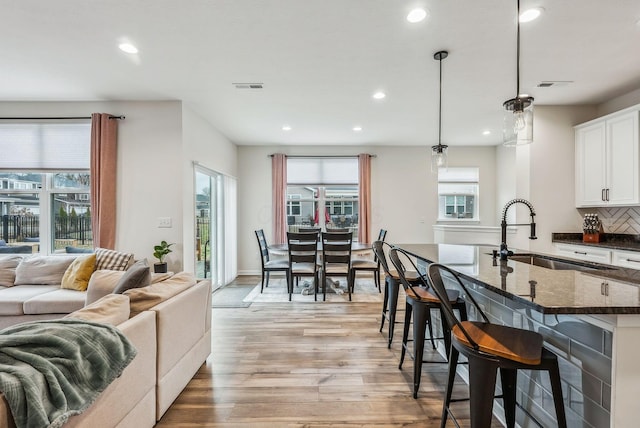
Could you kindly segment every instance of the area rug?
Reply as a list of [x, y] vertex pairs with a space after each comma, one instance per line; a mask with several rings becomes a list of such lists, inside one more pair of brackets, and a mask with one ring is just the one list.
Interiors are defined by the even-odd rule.
[[252, 302], [245, 302], [244, 300], [249, 293], [254, 289], [250, 286], [228, 286], [222, 287], [213, 292], [212, 297], [212, 308], [245, 308], [250, 306]]
[[[256, 303], [273, 303], [288, 302], [288, 293], [285, 279], [272, 279], [262, 293], [260, 291], [260, 283], [258, 283], [248, 295], [244, 298], [243, 302]], [[355, 290], [352, 294], [352, 302], [382, 302], [383, 295], [380, 293], [374, 283], [373, 278], [357, 278], [355, 285]], [[294, 288], [292, 299], [293, 302], [314, 302], [314, 298], [313, 291], [311, 287], [311, 281], [300, 280], [299, 286]], [[349, 302], [349, 298], [346, 288], [346, 281], [340, 277], [338, 285], [333, 288], [339, 292], [330, 292], [328, 287], [326, 301], [329, 302]], [[318, 302], [322, 302], [323, 297], [321, 289], [317, 296]], [[310, 294], [302, 294], [305, 289], [310, 290]]]

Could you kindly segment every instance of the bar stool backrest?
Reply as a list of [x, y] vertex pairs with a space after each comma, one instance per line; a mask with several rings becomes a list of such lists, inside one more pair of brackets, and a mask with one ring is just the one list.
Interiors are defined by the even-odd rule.
[[449, 268], [441, 264], [433, 263], [427, 268], [427, 275], [433, 290], [440, 301], [442, 311], [449, 327], [452, 331], [454, 326], [460, 330], [475, 350], [479, 350], [479, 345], [473, 340], [456, 315], [448, 298], [443, 277], [448, 279], [447, 284], [452, 285], [460, 291], [461, 295], [465, 295], [465, 301], [473, 305], [479, 317], [486, 323], [491, 323], [469, 291], [468, 290], [457, 274]]
[[373, 250], [375, 258], [377, 259], [383, 268], [384, 272], [385, 272], [386, 276], [392, 276], [390, 270], [384, 251], [385, 244], [391, 248], [390, 244], [386, 243], [382, 240], [378, 240], [373, 243]]
[[[428, 289], [430, 288], [424, 277], [420, 274], [417, 266], [413, 261], [411, 256], [403, 250], [394, 246], [389, 252], [389, 258], [397, 271], [397, 275], [406, 293], [409, 291], [411, 295], [415, 296], [416, 300], [420, 300], [420, 293], [415, 290], [416, 288], [421, 287]], [[406, 275], [407, 270], [401, 260], [399, 254], [401, 254], [403, 259], [411, 266], [414, 272], [418, 272], [418, 276], [415, 280], [409, 281]]]

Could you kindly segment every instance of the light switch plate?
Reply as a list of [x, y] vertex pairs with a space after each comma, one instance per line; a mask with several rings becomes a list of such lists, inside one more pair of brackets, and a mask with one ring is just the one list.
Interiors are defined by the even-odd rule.
[[172, 226], [172, 218], [170, 217], [158, 217], [158, 228], [171, 228]]

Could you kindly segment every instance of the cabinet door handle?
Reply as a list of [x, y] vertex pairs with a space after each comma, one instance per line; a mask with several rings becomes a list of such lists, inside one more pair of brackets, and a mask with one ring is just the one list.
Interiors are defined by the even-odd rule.
[[628, 258], [624, 261], [636, 263], [640, 263], [640, 260], [637, 260], [629, 259]]
[[587, 255], [587, 252], [584, 252], [574, 251], [574, 254]]
[[602, 282], [601, 285], [601, 295], [608, 296], [609, 294], [609, 286], [608, 282]]
[[609, 190], [607, 187], [606, 192], [606, 201], [609, 201]]
[[605, 188], [601, 189], [601, 200], [604, 201], [605, 201], [605, 189], [603, 189]]

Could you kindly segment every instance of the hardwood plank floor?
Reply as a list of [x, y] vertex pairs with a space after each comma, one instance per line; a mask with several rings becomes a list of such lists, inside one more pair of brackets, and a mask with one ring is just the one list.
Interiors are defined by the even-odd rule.
[[[439, 427], [447, 364], [424, 364], [419, 399], [411, 398], [413, 361], [407, 357], [402, 371], [398, 370], [402, 326], [397, 327], [392, 349], [387, 349], [386, 338], [387, 330], [379, 331], [381, 303], [292, 303], [254, 303], [248, 308], [214, 308], [212, 314], [212, 354], [160, 421], [156, 427], [307, 427], [311, 428], [370, 427]], [[454, 407], [461, 426], [468, 426], [468, 401]], [[460, 397], [468, 396], [466, 384], [459, 380], [453, 395]], [[238, 277], [234, 285], [256, 284], [260, 277]], [[496, 419], [493, 426], [502, 426]], [[450, 420], [447, 426], [455, 426]]]

